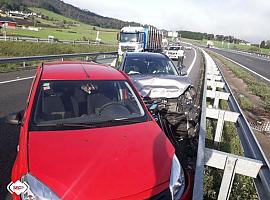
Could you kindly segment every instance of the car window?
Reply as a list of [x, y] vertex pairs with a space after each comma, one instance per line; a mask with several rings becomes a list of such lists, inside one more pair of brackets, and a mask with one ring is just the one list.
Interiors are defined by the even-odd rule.
[[144, 121], [146, 113], [142, 105], [131, 86], [125, 81], [100, 81], [43, 81], [40, 83], [38, 92], [36, 96], [36, 101], [31, 113], [31, 125], [37, 129], [37, 127], [62, 123], [82, 123], [94, 125], [114, 120], [119, 122], [120, 125], [122, 120], [128, 120], [131, 124], [133, 119]]
[[129, 75], [142, 74], [164, 74], [177, 75], [177, 71], [174, 66], [170, 59], [162, 58], [151, 58], [153, 57], [148, 58], [130, 57], [126, 57], [124, 65], [124, 72]]
[[170, 47], [169, 50], [180, 50], [182, 48], [178, 47]]

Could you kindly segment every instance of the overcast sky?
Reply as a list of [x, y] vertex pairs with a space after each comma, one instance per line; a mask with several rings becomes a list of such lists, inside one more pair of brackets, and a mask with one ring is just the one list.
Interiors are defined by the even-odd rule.
[[66, 2], [76, 6], [96, 13], [104, 16], [116, 18], [126, 21], [132, 21], [139, 22], [143, 24], [150, 24], [160, 28], [164, 28], [168, 30], [187, 30], [211, 33], [217, 34], [232, 35], [238, 38], [247, 40], [253, 42], [260, 42], [264, 40], [270, 39], [270, 0], [63, 0]]

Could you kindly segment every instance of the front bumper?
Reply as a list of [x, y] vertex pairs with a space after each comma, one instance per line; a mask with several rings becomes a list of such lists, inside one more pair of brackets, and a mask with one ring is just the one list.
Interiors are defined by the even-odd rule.
[[[193, 188], [193, 177], [191, 173], [192, 172], [189, 172], [185, 171], [186, 187], [184, 192], [182, 196], [179, 200], [190, 200], [192, 196]], [[149, 200], [168, 200], [172, 199], [170, 190], [169, 188], [150, 198]]]

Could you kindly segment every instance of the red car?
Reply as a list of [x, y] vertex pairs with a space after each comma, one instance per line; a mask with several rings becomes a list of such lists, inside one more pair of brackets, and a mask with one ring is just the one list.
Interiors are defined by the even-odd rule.
[[125, 74], [109, 67], [93, 63], [79, 62], [62, 62], [50, 63], [39, 66], [34, 80], [31, 89], [23, 115], [17, 114], [9, 117], [9, 123], [17, 123], [21, 125], [18, 153], [12, 172], [12, 182], [19, 180], [28, 184], [29, 188], [26, 192], [20, 195], [13, 193], [13, 199], [34, 200], [45, 199], [51, 200], [64, 199], [89, 199], [93, 200], [110, 199], [128, 200], [139, 199], [165, 200], [170, 199], [189, 199], [192, 191], [190, 177], [184, 171], [174, 153], [174, 148], [153, 118], [130, 80]]

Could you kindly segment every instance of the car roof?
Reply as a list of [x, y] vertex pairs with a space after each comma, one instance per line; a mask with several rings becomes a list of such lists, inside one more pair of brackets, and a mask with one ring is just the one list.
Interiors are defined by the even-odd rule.
[[41, 76], [41, 80], [126, 80], [126, 77], [120, 72], [112, 67], [94, 63], [92, 62], [91, 62], [69, 61], [60, 61], [62, 62], [57, 62], [45, 63], [43, 66], [42, 74]]
[[166, 58], [166, 56], [165, 55], [161, 53], [145, 52], [127, 52], [126, 55], [126, 57], [133, 57], [138, 58], [136, 57], [145, 58], [149, 57], [154, 58]]

